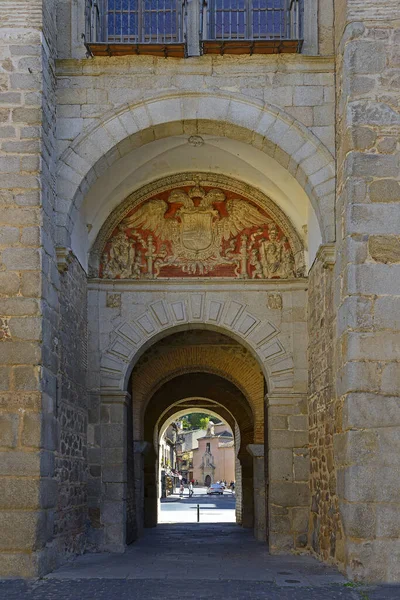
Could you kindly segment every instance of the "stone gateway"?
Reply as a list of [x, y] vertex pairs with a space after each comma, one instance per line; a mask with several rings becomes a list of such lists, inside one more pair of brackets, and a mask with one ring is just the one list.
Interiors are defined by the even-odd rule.
[[46, 574], [76, 554], [101, 551], [122, 552], [149, 527], [156, 526], [161, 492], [159, 478], [160, 436], [175, 418], [194, 411], [215, 415], [233, 432], [237, 526], [247, 527], [273, 554], [311, 553], [341, 569], [351, 579], [370, 582], [400, 582], [399, 371], [400, 341], [399, 130], [400, 6], [387, 0], [351, 1], [316, 0], [225, 4], [187, 0], [181, 2], [127, 3], [92, 0], [19, 0], [1, 3], [0, 34], [0, 576], [34, 577]]

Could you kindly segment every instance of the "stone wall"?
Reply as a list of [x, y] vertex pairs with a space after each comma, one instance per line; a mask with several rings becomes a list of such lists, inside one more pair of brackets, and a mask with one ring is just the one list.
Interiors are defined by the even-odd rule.
[[399, 211], [400, 192], [399, 141], [400, 125], [399, 96], [400, 66], [400, 6], [395, 2], [346, 0], [336, 6], [338, 167], [337, 233], [338, 255], [335, 276], [335, 303], [338, 314], [336, 352], [337, 360], [336, 389], [340, 404], [340, 423], [342, 431], [335, 439], [335, 451], [338, 468], [338, 494], [346, 541], [346, 567], [348, 575], [357, 579], [393, 581], [400, 581], [400, 487], [398, 442], [400, 427], [399, 369], [400, 343], [400, 264]]
[[342, 565], [344, 561], [344, 544], [336, 488], [336, 470], [334, 462], [333, 435], [335, 430], [337, 403], [334, 382], [334, 344], [335, 316], [333, 300], [333, 262], [328, 265], [321, 251], [309, 272], [308, 326], [309, 338], [309, 401], [310, 473], [311, 511], [310, 520], [310, 546], [323, 560], [334, 561]]
[[303, 549], [308, 546], [307, 523], [308, 525], [310, 495], [309, 490], [309, 475], [310, 467], [308, 443], [309, 439], [306, 395], [298, 394], [276, 394], [268, 393], [268, 428], [269, 454], [268, 458], [269, 488], [268, 492], [269, 500], [269, 544], [271, 552], [282, 553]]
[[56, 410], [59, 432], [58, 444], [55, 463], [55, 475], [58, 485], [58, 500], [54, 526], [54, 537], [60, 555], [71, 553], [79, 553], [84, 549], [87, 519], [87, 413], [88, 408], [86, 385], [87, 353], [87, 302], [86, 275], [76, 259], [72, 259], [61, 276], [60, 289], [60, 324], [58, 335], [60, 348], [59, 389]]
[[334, 150], [334, 81], [333, 64], [331, 59], [282, 54], [278, 56], [205, 56], [186, 59], [168, 59], [144, 56], [109, 58], [97, 58], [89, 60], [71, 60], [65, 59], [57, 61], [58, 85], [58, 135], [60, 152], [68, 148], [72, 140], [87, 127], [99, 122], [111, 109], [140, 101], [145, 96], [160, 94], [164, 90], [182, 92], [195, 91], [236, 92], [280, 107], [313, 132], [333, 154]]
[[56, 290], [58, 275], [55, 265], [53, 230], [55, 147], [54, 2], [38, 0], [3, 3], [0, 21], [0, 90], [0, 199], [1, 203], [0, 218], [0, 286], [2, 301], [0, 361], [1, 366], [2, 454], [0, 462], [2, 481], [1, 515], [0, 570], [2, 574], [31, 576], [46, 569], [51, 553], [44, 548], [52, 535], [56, 491], [54, 480], [55, 419], [54, 406], [58, 361], [57, 350], [53, 342], [56, 336], [58, 300]]

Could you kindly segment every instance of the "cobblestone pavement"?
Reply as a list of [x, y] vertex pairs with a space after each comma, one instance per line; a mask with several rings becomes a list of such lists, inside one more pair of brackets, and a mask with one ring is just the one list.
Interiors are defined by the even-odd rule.
[[125, 555], [87, 554], [75, 559], [41, 580], [27, 582], [12, 580], [0, 582], [0, 600], [141, 600], [171, 600], [179, 597], [201, 600], [290, 600], [400, 600], [400, 587], [363, 588], [349, 584], [335, 569], [326, 566], [309, 556], [269, 556], [266, 545], [254, 541], [250, 532], [233, 525], [162, 525], [153, 530], [147, 530], [141, 540], [129, 547]]

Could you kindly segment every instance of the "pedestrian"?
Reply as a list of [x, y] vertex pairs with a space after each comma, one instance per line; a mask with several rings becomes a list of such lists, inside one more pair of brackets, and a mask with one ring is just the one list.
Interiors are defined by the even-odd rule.
[[194, 492], [193, 488], [193, 484], [192, 481], [190, 481], [189, 486], [189, 498], [191, 498], [192, 497]]
[[182, 481], [181, 483], [179, 492], [180, 497], [182, 498], [184, 494], [184, 486]]

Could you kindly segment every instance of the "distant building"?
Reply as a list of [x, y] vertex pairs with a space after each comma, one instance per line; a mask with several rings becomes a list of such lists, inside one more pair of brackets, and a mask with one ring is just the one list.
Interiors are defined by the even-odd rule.
[[228, 483], [235, 480], [235, 452], [233, 435], [231, 429], [224, 423], [215, 424], [210, 420], [205, 436], [198, 438], [198, 448], [193, 449], [193, 479], [201, 484], [206, 485], [219, 481], [227, 481]]
[[160, 480], [161, 486], [160, 491], [161, 497], [165, 497], [171, 494], [178, 481], [176, 448], [177, 430], [175, 423], [170, 425], [160, 439], [159, 453], [160, 469]]

